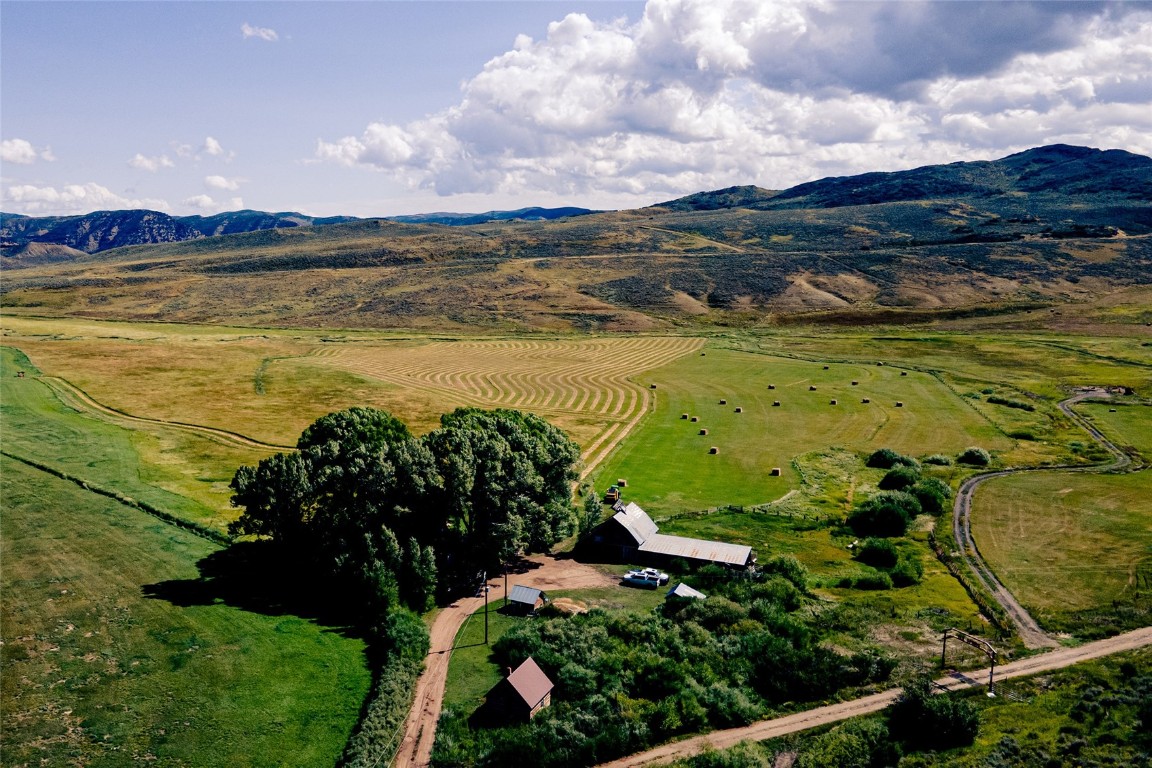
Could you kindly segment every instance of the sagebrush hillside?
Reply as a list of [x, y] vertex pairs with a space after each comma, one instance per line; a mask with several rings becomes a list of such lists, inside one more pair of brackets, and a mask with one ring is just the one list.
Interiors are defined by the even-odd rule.
[[579, 330], [640, 330], [686, 324], [753, 324], [817, 312], [854, 322], [871, 314], [902, 312], [913, 318], [981, 314], [1099, 300], [1122, 289], [1152, 284], [1152, 159], [1130, 153], [1058, 145], [1036, 149], [991, 162], [961, 163], [817, 181], [777, 193], [755, 187], [720, 189], [641, 210], [593, 214], [548, 221], [496, 221], [464, 227], [371, 220], [266, 230], [165, 244], [120, 248], [58, 264], [42, 264], [4, 273], [3, 302], [6, 311], [132, 319], [295, 326]]

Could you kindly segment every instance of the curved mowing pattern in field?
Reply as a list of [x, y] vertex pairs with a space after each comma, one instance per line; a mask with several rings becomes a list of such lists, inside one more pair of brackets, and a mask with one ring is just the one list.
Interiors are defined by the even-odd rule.
[[633, 378], [701, 348], [704, 340], [688, 338], [634, 338], [572, 341], [497, 340], [489, 341], [432, 342], [416, 346], [405, 344], [325, 349], [318, 358], [348, 371], [382, 380], [399, 387], [433, 393], [450, 405], [517, 408], [545, 415], [571, 415], [592, 419], [603, 425], [583, 447], [583, 457], [589, 469], [599, 462], [649, 408], [650, 390]]

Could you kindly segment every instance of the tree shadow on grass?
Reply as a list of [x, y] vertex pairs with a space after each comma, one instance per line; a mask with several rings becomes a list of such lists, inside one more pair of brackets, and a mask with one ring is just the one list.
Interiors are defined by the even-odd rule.
[[269, 541], [236, 542], [224, 549], [212, 553], [198, 561], [199, 578], [169, 580], [142, 586], [142, 593], [146, 598], [163, 600], [180, 607], [222, 604], [261, 614], [275, 616], [293, 616], [310, 620], [342, 635], [364, 639], [366, 635], [364, 607], [330, 580], [318, 576], [299, 558], [290, 557]]

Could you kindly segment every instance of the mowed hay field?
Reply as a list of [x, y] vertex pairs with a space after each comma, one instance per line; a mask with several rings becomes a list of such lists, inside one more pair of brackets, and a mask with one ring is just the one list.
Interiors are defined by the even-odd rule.
[[581, 444], [585, 463], [593, 466], [649, 410], [650, 390], [637, 383], [636, 377], [694, 352], [704, 344], [702, 339], [671, 337], [640, 337], [580, 340], [485, 340], [359, 345], [324, 349], [319, 358], [345, 371], [383, 381], [395, 387], [427, 393], [443, 404], [445, 412], [455, 406], [500, 407], [531, 411], [566, 430]]
[[[292, 615], [268, 615], [244, 610], [214, 599], [212, 583], [199, 577], [197, 562], [219, 550], [214, 544], [154, 518], [6, 457], [0, 457], [0, 545], [2, 549], [2, 718], [4, 765], [52, 765], [119, 766], [140, 764], [218, 766], [333, 765], [356, 722], [370, 683], [362, 642]], [[146, 595], [187, 584], [184, 601]]]
[[[984, 558], [1025, 606], [1036, 611], [1040, 619], [1051, 614], [1106, 607], [1152, 585], [1152, 469], [1126, 474], [1097, 474], [1054, 471], [1000, 478], [984, 484], [975, 495], [972, 520], [974, 538]], [[1147, 457], [1152, 454], [1152, 407], [1120, 404], [1112, 414], [1107, 404], [1083, 404], [1077, 409], [1091, 418], [1116, 444], [1133, 446]]]
[[[668, 514], [729, 504], [745, 505], [769, 502], [800, 486], [802, 479], [790, 462], [798, 455], [836, 445], [863, 452], [886, 446], [916, 456], [937, 453], [953, 454], [972, 444], [996, 451], [1010, 448], [1013, 441], [930, 374], [862, 363], [816, 363], [738, 351], [708, 348], [703, 355], [689, 355], [656, 371], [644, 380], [656, 384], [656, 411], [596, 472], [596, 488], [602, 492], [619, 478], [628, 481], [625, 496], [655, 513]], [[769, 476], [775, 466], [783, 470], [780, 477]]]
[[434, 429], [441, 414], [460, 406], [517, 408], [539, 414], [567, 431], [582, 446], [585, 463], [596, 463], [651, 407], [652, 393], [637, 380], [646, 372], [700, 349], [702, 339], [681, 337], [635, 337], [507, 340], [491, 339], [440, 340], [351, 332], [280, 331], [16, 318], [3, 319], [5, 342], [25, 352], [46, 375], [61, 377], [101, 403], [131, 415], [231, 430], [270, 444], [292, 445], [304, 427], [326, 413], [355, 405], [380, 407], [395, 414], [419, 434]]

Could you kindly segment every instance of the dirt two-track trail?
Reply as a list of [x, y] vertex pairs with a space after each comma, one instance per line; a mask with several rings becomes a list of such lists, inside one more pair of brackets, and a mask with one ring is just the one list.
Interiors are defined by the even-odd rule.
[[1086, 399], [1103, 399], [1109, 396], [1105, 390], [1091, 389], [1079, 393], [1058, 403], [1060, 410], [1083, 429], [1113, 456], [1113, 461], [1105, 465], [1008, 469], [974, 476], [965, 481], [958, 490], [953, 510], [953, 534], [959, 548], [958, 554], [970, 571], [1002, 608], [1013, 623], [1024, 645], [1030, 649], [1056, 648], [1060, 644], [1042, 629], [1035, 620], [1002, 583], [983, 559], [971, 534], [970, 522], [973, 496], [981, 484], [994, 479], [1024, 472], [1051, 471], [1099, 472], [1139, 469], [1128, 456], [1091, 424], [1073, 410], [1072, 406]]

